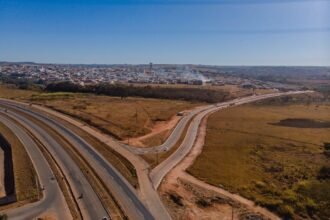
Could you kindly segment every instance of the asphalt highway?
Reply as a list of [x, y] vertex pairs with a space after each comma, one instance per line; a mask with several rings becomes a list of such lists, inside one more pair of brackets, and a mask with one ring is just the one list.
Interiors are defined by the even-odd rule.
[[52, 213], [56, 213], [56, 217], [59, 219], [72, 219], [70, 212], [66, 204], [64, 197], [58, 184], [56, 179], [52, 180], [54, 176], [53, 172], [48, 163], [39, 149], [37, 145], [31, 137], [20, 127], [6, 117], [0, 114], [0, 121], [8, 127], [17, 137], [24, 146], [33, 164], [35, 169], [38, 176], [39, 182], [43, 189], [43, 195], [42, 199], [38, 201], [33, 203], [27, 204], [18, 208], [3, 211], [8, 215], [9, 219], [15, 220], [26, 219], [33, 219], [48, 211]]
[[[172, 219], [167, 209], [162, 202], [157, 192], [154, 188], [150, 180], [149, 175], [150, 165], [144, 160], [140, 157], [129, 151], [125, 148], [118, 142], [111, 137], [102, 133], [87, 125], [81, 122], [70, 117], [55, 111], [48, 108], [37, 105], [33, 105], [33, 106], [29, 108], [46, 113], [56, 118], [59, 118], [71, 124], [80, 128], [85, 132], [91, 135], [101, 142], [107, 145], [111, 149], [115, 151], [132, 163], [135, 168], [139, 183], [138, 193], [140, 200], [144, 202], [148, 209], [157, 220], [165, 220]], [[29, 105], [23, 103], [19, 103], [27, 106]]]
[[149, 211], [140, 200], [137, 195], [135, 190], [119, 172], [100, 154], [91, 146], [85, 141], [69, 129], [62, 125], [58, 122], [43, 114], [42, 113], [33, 111], [25, 106], [20, 105], [16, 103], [15, 104], [10, 102], [0, 101], [0, 103], [9, 107], [12, 107], [20, 111], [22, 111], [32, 116], [46, 124], [54, 129], [72, 144], [89, 162], [99, 176], [106, 184], [109, 189], [114, 196], [125, 213], [130, 219], [154, 219], [154, 218]]
[[[92, 165], [101, 179], [107, 184], [122, 208], [129, 218], [134, 219], [169, 219], [171, 218], [162, 203], [155, 189], [157, 189], [165, 175], [185, 157], [191, 150], [197, 137], [199, 125], [205, 116], [220, 109], [264, 99], [279, 96], [311, 92], [313, 91], [297, 91], [293, 92], [279, 93], [246, 97], [222, 103], [200, 107], [194, 110], [182, 118], [164, 144], [151, 148], [139, 149], [129, 146], [124, 146], [108, 137], [96, 132], [80, 123], [65, 116], [42, 107], [33, 108], [25, 104], [0, 99], [0, 104], [15, 108], [36, 118], [54, 129], [72, 144]], [[136, 192], [119, 172], [118, 172], [91, 146], [69, 129], [62, 125], [59, 121], [55, 120], [50, 117], [45, 112], [55, 115], [77, 126], [81, 126], [83, 130], [93, 135], [131, 161], [136, 168], [138, 174], [140, 186], [140, 199], [136, 194]], [[165, 160], [151, 171], [149, 176], [148, 165], [139, 157], [134, 154], [155, 153], [171, 149], [179, 139], [185, 127], [191, 119], [187, 132], [183, 141], [177, 150]], [[144, 207], [146, 203], [149, 210]], [[15, 117], [19, 118], [19, 114]], [[152, 215], [148, 211], [151, 210]]]
[[[18, 121], [35, 136], [38, 140], [42, 142], [43, 144], [52, 155], [60, 166], [66, 177], [67, 178], [76, 198], [78, 198], [83, 194], [83, 198], [77, 199], [79, 207], [82, 213], [83, 219], [101, 219], [105, 217], [109, 218], [109, 216], [100, 200], [88, 181], [78, 166], [58, 142], [50, 135], [40, 127], [31, 121], [21, 115], [7, 109], [7, 115], [14, 119]], [[3, 106], [7, 106], [1, 104]]]

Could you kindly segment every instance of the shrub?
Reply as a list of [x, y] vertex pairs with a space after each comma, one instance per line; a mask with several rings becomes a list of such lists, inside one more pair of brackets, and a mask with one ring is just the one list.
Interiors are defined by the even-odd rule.
[[293, 219], [294, 213], [294, 211], [292, 207], [287, 205], [280, 205], [277, 209], [277, 211], [283, 219]]
[[197, 200], [196, 203], [197, 205], [204, 208], [209, 206], [212, 204], [206, 200], [202, 198], [201, 198]]
[[318, 179], [324, 180], [329, 179], [330, 179], [330, 166], [323, 166], [320, 170], [318, 175]]
[[180, 206], [183, 206], [182, 200], [180, 199], [182, 199], [181, 196], [174, 194], [169, 194], [170, 199], [176, 204]]
[[324, 149], [326, 150], [330, 150], [330, 143], [326, 143], [328, 142], [324, 143]]

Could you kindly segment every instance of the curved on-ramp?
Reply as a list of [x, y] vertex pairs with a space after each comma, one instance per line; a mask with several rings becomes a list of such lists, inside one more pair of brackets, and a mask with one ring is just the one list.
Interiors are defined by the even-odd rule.
[[[289, 92], [275, 93], [262, 95], [258, 95], [241, 98], [217, 104], [199, 111], [193, 119], [189, 126], [185, 137], [183, 141], [177, 150], [161, 163], [152, 170], [150, 174], [150, 177], [154, 187], [157, 189], [161, 182], [168, 172], [172, 169], [189, 153], [192, 148], [197, 137], [199, 125], [200, 125], [203, 118], [210, 113], [215, 112], [221, 109], [244, 104], [257, 101], [264, 99], [288, 95], [307, 93], [314, 92], [312, 91], [291, 91]], [[173, 146], [167, 146], [170, 148]]]
[[60, 167], [66, 177], [73, 192], [75, 197], [78, 198], [83, 194], [83, 198], [77, 199], [78, 205], [84, 219], [101, 219], [104, 217], [109, 217], [109, 216], [102, 203], [93, 189], [86, 177], [82, 172], [78, 166], [58, 142], [50, 135], [40, 127], [28, 119], [18, 114], [8, 110], [6, 112], [7, 115], [17, 121], [33, 134], [47, 149], [52, 155], [55, 159], [57, 163]]
[[58, 219], [72, 219], [70, 212], [66, 204], [66, 202], [59, 186], [56, 180], [52, 180], [54, 176], [53, 172], [45, 158], [35, 142], [22, 128], [17, 125], [11, 120], [1, 114], [0, 115], [0, 121], [12, 131], [20, 141], [25, 148], [33, 164], [39, 179], [40, 184], [44, 190], [43, 191], [43, 197], [39, 201], [32, 203], [24, 205], [15, 209], [3, 210], [8, 215], [9, 219], [17, 220], [24, 219], [33, 219], [45, 213], [54, 213]]

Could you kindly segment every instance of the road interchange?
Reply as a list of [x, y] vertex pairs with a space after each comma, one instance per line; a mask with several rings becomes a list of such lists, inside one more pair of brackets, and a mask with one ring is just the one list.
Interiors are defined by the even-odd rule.
[[[207, 115], [220, 109], [252, 102], [263, 99], [285, 95], [306, 93], [312, 91], [297, 91], [290, 92], [270, 94], [241, 98], [222, 103], [200, 107], [190, 113], [182, 118], [164, 144], [150, 148], [146, 148], [138, 149], [131, 146], [124, 145], [109, 137], [99, 133], [87, 126], [68, 117], [36, 105], [37, 111], [27, 105], [20, 104], [5, 100], [1, 100], [0, 104], [18, 109], [37, 118], [52, 127], [66, 138], [75, 146], [80, 146], [78, 149], [89, 159], [94, 162], [100, 176], [107, 172], [110, 176], [103, 176], [103, 179], [110, 178], [107, 182], [112, 190], [117, 187], [109, 182], [110, 179], [119, 175], [119, 178], [122, 179], [121, 185], [124, 183], [133, 194], [125, 192], [127, 198], [132, 202], [132, 197], [137, 210], [146, 210], [144, 214], [137, 214], [138, 212], [128, 210], [130, 205], [125, 208], [125, 204], [121, 201], [120, 205], [124, 208], [125, 212], [130, 212], [129, 217], [135, 219], [167, 219], [171, 218], [166, 209], [162, 203], [156, 190], [167, 173], [183, 159], [189, 152], [194, 143], [196, 137], [198, 133], [198, 129], [202, 119]], [[136, 168], [140, 184], [139, 199], [136, 192], [118, 172], [98, 153], [78, 136], [54, 120], [46, 115], [51, 114], [55, 116], [59, 116], [63, 119], [68, 121], [73, 124], [80, 127], [84, 130], [93, 135], [129, 160]], [[186, 135], [183, 141], [177, 150], [165, 160], [151, 171], [148, 164], [137, 155], [141, 154], [154, 153], [161, 151], [166, 151], [172, 148], [181, 136], [185, 127], [190, 122]], [[113, 174], [106, 168], [113, 170]], [[121, 193], [117, 198], [123, 196]], [[146, 208], [149, 208], [150, 214]], [[44, 110], [44, 113], [39, 113]]]

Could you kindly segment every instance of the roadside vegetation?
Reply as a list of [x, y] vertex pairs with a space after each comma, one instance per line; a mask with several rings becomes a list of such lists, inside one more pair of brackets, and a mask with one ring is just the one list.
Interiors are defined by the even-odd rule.
[[35, 94], [39, 94], [39, 91], [18, 89], [17, 86], [13, 85], [5, 85], [0, 83], [0, 98], [13, 99], [22, 100], [30, 98], [31, 96]]
[[200, 87], [174, 87], [152, 86], [149, 85], [145, 86], [138, 86], [123, 84], [106, 84], [90, 85], [82, 86], [68, 82], [61, 82], [47, 85], [48, 86], [44, 89], [49, 92], [65, 92], [92, 93], [102, 95], [106, 95], [119, 97], [123, 98], [128, 97], [134, 97], [153, 98], [162, 99], [183, 100], [190, 101], [209, 102], [211, 103], [223, 101], [228, 99], [230, 94], [226, 91], [220, 90], [204, 89]]
[[7, 128], [4, 124], [0, 123], [0, 133], [6, 140], [10, 144], [12, 153], [13, 168], [14, 176], [14, 182], [16, 197], [18, 202], [29, 202], [37, 200], [38, 196], [37, 183], [37, 176], [32, 163], [29, 156], [24, 147], [19, 140], [12, 131]]
[[188, 172], [202, 180], [239, 194], [277, 213], [282, 217], [288, 219], [298, 219], [302, 218], [315, 219], [330, 219], [329, 209], [330, 205], [330, 164], [329, 155], [330, 129], [327, 125], [330, 121], [330, 104], [326, 94], [314, 94], [275, 98], [266, 100], [253, 104], [226, 109], [209, 116], [205, 146], [202, 153], [197, 159], [193, 166], [189, 168]]

